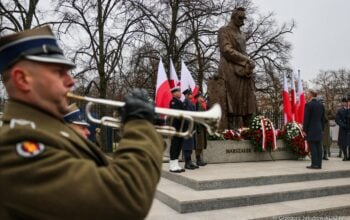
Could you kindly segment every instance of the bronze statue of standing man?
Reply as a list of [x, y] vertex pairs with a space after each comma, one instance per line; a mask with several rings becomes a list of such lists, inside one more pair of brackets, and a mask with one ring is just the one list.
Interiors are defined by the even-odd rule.
[[241, 7], [233, 9], [230, 22], [219, 29], [218, 38], [220, 53], [220, 59], [218, 76], [211, 80], [208, 84], [210, 101], [211, 103], [218, 102], [222, 105], [223, 113], [221, 128], [224, 129], [232, 129], [233, 127], [248, 126], [251, 117], [256, 111], [256, 103], [254, 77], [253, 68], [254, 70], [255, 65], [254, 61], [248, 57], [246, 50], [246, 39], [245, 34], [241, 32], [240, 28], [244, 25], [244, 21], [246, 18], [245, 9]]

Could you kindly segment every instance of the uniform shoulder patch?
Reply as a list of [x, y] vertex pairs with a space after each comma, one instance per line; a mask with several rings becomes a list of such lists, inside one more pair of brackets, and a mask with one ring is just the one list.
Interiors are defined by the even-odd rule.
[[17, 143], [16, 146], [16, 150], [19, 156], [26, 158], [29, 158], [34, 157], [40, 154], [44, 151], [45, 147], [44, 144], [38, 142], [26, 141], [22, 141], [24, 142]]

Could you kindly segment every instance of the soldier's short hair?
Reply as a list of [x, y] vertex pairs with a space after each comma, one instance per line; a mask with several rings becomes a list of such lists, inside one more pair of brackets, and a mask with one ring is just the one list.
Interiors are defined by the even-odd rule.
[[8, 81], [10, 78], [10, 74], [8, 70], [4, 70], [2, 74], [0, 72], [2, 82], [4, 83]]
[[313, 97], [317, 97], [317, 92], [315, 90], [309, 89], [308, 91], [311, 96]]

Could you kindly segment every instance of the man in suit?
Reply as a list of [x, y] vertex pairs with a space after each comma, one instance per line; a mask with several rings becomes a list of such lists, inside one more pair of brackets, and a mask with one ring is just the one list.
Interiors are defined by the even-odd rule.
[[307, 94], [307, 100], [308, 102], [305, 107], [304, 119], [303, 130], [305, 133], [305, 137], [307, 141], [311, 151], [311, 165], [306, 168], [313, 169], [322, 169], [322, 146], [321, 146], [323, 134], [324, 126], [324, 114], [325, 110], [323, 105], [316, 99], [317, 94], [314, 90], [309, 90]]
[[147, 99], [147, 92], [140, 90], [135, 90], [125, 98], [125, 105], [122, 110], [122, 118], [124, 135], [117, 150], [112, 158], [107, 158], [99, 148], [85, 138], [79, 135], [63, 121], [63, 116], [69, 110], [66, 95], [75, 83], [69, 72], [75, 65], [65, 58], [50, 28], [46, 26], [39, 28], [25, 31], [5, 36], [0, 38], [0, 73], [9, 97], [5, 107], [3, 119], [4, 124], [0, 129], [0, 220], [24, 219], [144, 219], [150, 209], [160, 176], [164, 146], [164, 140], [156, 131], [153, 125], [154, 107]]
[[350, 111], [349, 107], [350, 103], [350, 97], [346, 98], [345, 97], [342, 99], [343, 107], [337, 111], [336, 118], [336, 123], [338, 124], [339, 128], [338, 140], [338, 144], [341, 150], [343, 151], [344, 155], [343, 161], [345, 161], [349, 160], [349, 155], [350, 135]]

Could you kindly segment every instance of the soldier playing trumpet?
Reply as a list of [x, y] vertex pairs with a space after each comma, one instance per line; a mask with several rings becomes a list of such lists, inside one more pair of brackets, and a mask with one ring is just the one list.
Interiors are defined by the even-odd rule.
[[96, 146], [72, 130], [63, 120], [63, 116], [68, 110], [66, 95], [75, 83], [68, 71], [76, 66], [64, 57], [50, 28], [45, 26], [40, 28], [21, 32], [0, 38], [0, 72], [6, 89], [10, 98], [6, 105], [3, 119], [4, 125], [0, 129], [0, 220], [15, 219], [141, 219], [145, 218], [151, 206], [158, 181], [160, 176], [164, 146], [164, 142], [153, 126], [154, 106], [148, 100], [147, 93], [142, 90], [136, 90], [127, 96], [122, 111], [122, 119], [124, 126], [124, 135], [120, 142], [119, 147], [112, 159], [107, 158]]

